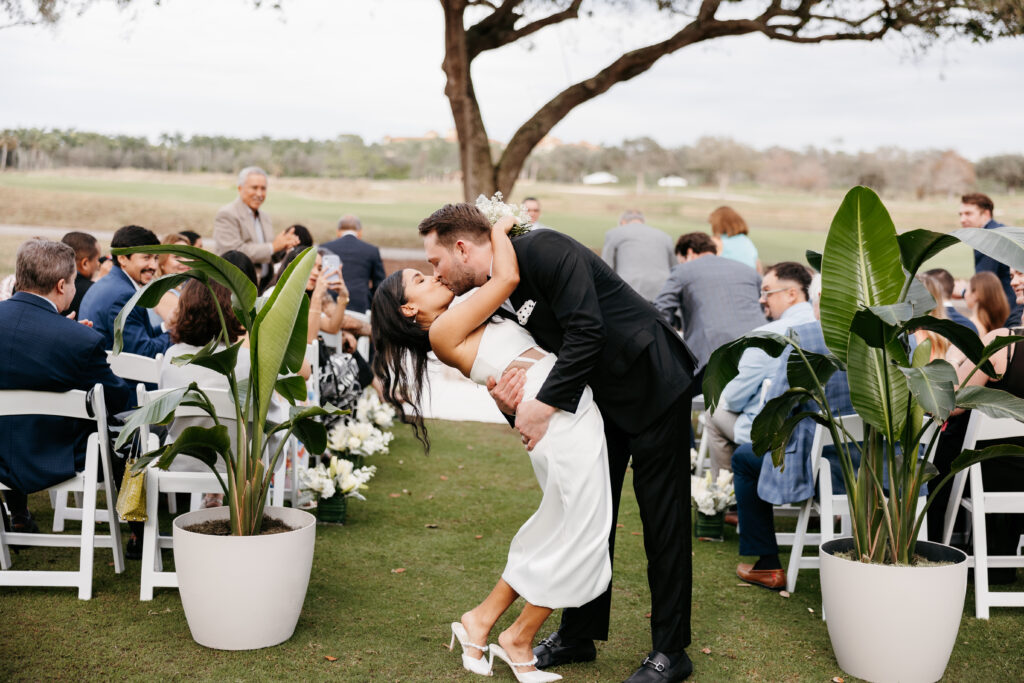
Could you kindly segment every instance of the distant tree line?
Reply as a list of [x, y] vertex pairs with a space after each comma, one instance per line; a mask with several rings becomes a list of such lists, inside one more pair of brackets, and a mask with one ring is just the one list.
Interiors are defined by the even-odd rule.
[[[668, 148], [645, 136], [609, 146], [563, 144], [543, 146], [530, 154], [520, 178], [556, 182], [577, 182], [585, 175], [604, 170], [641, 189], [670, 174], [684, 177], [692, 184], [713, 185], [723, 192], [734, 182], [811, 191], [862, 184], [886, 194], [952, 195], [981, 186], [989, 190], [1013, 192], [1024, 187], [1024, 155], [1010, 154], [987, 157], [974, 164], [951, 150], [910, 151], [895, 147], [883, 147], [869, 152], [847, 153], [812, 147], [797, 151], [776, 146], [760, 150], [728, 137], [702, 137], [692, 145]], [[275, 139], [267, 137], [248, 139], [214, 136], [160, 135], [155, 143], [144, 137], [99, 134], [72, 130], [10, 129], [0, 131], [0, 173], [6, 169], [29, 170], [71, 167], [152, 169], [184, 173], [203, 172], [231, 173], [247, 165], [259, 165], [278, 176], [437, 180], [453, 180], [461, 177], [458, 143], [438, 137], [367, 143], [357, 135], [342, 135], [330, 140]]]

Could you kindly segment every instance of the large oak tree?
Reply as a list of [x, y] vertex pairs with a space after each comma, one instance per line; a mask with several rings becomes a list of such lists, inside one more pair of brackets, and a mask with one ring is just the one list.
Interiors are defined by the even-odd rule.
[[[939, 39], [957, 36], [980, 42], [1024, 33], [1024, 4], [1019, 0], [511, 0], [439, 0], [444, 11], [446, 95], [450, 103], [458, 138], [466, 199], [498, 190], [509, 195], [531, 150], [551, 129], [576, 107], [647, 71], [660, 59], [686, 47], [718, 38], [759, 33], [772, 40], [808, 44], [844, 41], [876, 41], [889, 34], [902, 33], [923, 47]], [[550, 27], [578, 19], [583, 12], [618, 11], [643, 8], [647, 6], [662, 12], [662, 25], [670, 25], [670, 36], [620, 55], [595, 74], [569, 86], [551, 98], [520, 126], [496, 159], [493, 154], [473, 84], [472, 63], [480, 54], [508, 46]], [[652, 34], [664, 28], [652, 27]]]

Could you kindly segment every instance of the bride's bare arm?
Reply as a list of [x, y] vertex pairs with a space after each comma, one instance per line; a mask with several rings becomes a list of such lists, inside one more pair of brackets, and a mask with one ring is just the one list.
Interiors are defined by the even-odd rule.
[[519, 283], [519, 271], [515, 253], [507, 233], [516, 224], [511, 217], [503, 217], [492, 227], [491, 238], [493, 257], [491, 278], [464, 301], [450, 309], [436, 319], [430, 329], [430, 342], [435, 351], [454, 348], [460, 344], [475, 330], [488, 320], [510, 295]]

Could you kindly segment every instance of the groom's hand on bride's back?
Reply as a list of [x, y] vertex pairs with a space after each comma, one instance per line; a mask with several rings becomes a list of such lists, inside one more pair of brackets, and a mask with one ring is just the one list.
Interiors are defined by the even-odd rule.
[[504, 373], [498, 382], [492, 377], [488, 378], [487, 387], [490, 394], [500, 410], [507, 415], [515, 415], [518, 407], [523, 398], [526, 378], [525, 370], [521, 368], [514, 368]]

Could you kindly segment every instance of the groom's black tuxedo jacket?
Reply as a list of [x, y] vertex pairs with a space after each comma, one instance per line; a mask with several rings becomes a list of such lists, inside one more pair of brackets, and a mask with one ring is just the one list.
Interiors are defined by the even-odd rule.
[[691, 384], [696, 361], [676, 332], [666, 323], [653, 306], [616, 275], [605, 262], [578, 241], [552, 230], [535, 230], [512, 240], [520, 269], [520, 283], [509, 299], [517, 311], [530, 299], [536, 304], [525, 326], [544, 348], [557, 354], [558, 360], [536, 398], [545, 403], [574, 413], [586, 384], [590, 385], [604, 417], [628, 433], [638, 434], [673, 403]]

